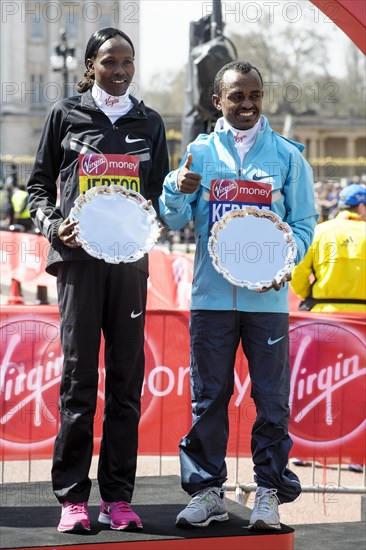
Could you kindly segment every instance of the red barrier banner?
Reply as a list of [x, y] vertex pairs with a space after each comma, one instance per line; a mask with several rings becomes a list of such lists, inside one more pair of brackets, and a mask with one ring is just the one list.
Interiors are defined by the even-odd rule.
[[[149, 269], [150, 273], [147, 309], [161, 309], [188, 310], [190, 305], [191, 285], [193, 273], [193, 255], [176, 251], [170, 253], [165, 249], [157, 246], [149, 254]], [[42, 235], [29, 233], [0, 231], [0, 269], [3, 277], [15, 279], [21, 283], [29, 283], [34, 284], [34, 290], [38, 286], [55, 286], [55, 278], [45, 272], [46, 265], [49, 249], [49, 243]]]
[[291, 421], [290, 430], [294, 443], [294, 453], [310, 459], [316, 458], [321, 462], [321, 457], [328, 458], [328, 462], [353, 462], [364, 464], [366, 456], [365, 422], [366, 414], [366, 392], [365, 319], [363, 314], [305, 314], [291, 314], [290, 336], [291, 386]]
[[[291, 385], [291, 415], [290, 430], [294, 443], [291, 455], [308, 460], [332, 463], [365, 463], [366, 374], [365, 361], [365, 322], [361, 315], [314, 314], [303, 312], [290, 315]], [[63, 361], [59, 338], [59, 314], [56, 306], [6, 306], [2, 308], [0, 331], [1, 350], [0, 405], [0, 447], [3, 460], [51, 458], [54, 439], [58, 429], [58, 393]], [[139, 452], [148, 455], [177, 455], [180, 438], [189, 430], [191, 420], [189, 378], [189, 336], [188, 329], [189, 313], [185, 311], [152, 310], [147, 312], [146, 329], [146, 371], [143, 389]], [[250, 382], [246, 358], [239, 349], [235, 367], [235, 391], [229, 406], [230, 428], [228, 456], [250, 457], [250, 429], [255, 417], [255, 408], [250, 396]], [[104, 365], [102, 345], [100, 353], [100, 364], [98, 401], [95, 419], [95, 454], [99, 449], [103, 411]]]
[[189, 310], [190, 304], [191, 290], [193, 274], [193, 265], [194, 255], [181, 252], [168, 252], [164, 249], [156, 246], [149, 254], [149, 274], [148, 287], [147, 310], [154, 310], [158, 309], [167, 310], [181, 310], [185, 311]]
[[49, 250], [49, 242], [42, 236], [37, 234], [18, 232], [0, 231], [0, 261], [2, 274], [15, 279], [20, 282], [30, 282], [37, 286], [47, 286], [54, 283], [55, 279], [45, 272], [45, 268]]
[[[194, 255], [177, 251], [169, 252], [164, 247], [156, 246], [149, 254], [149, 283], [147, 305], [148, 310], [162, 309], [167, 310], [189, 310], [193, 272]], [[49, 242], [41, 235], [27, 233], [0, 231], [0, 265], [2, 276], [14, 279], [22, 283], [32, 283], [36, 291], [36, 286], [55, 287], [55, 278], [46, 273], [45, 269], [49, 248]], [[291, 311], [297, 311], [300, 301], [289, 288], [289, 306]]]

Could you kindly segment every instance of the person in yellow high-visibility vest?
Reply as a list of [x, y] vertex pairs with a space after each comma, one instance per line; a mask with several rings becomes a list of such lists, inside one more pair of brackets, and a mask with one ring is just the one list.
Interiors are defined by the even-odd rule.
[[335, 312], [339, 311], [356, 312], [366, 312], [366, 222], [366, 189], [363, 185], [351, 184], [339, 192], [338, 206], [340, 211], [334, 219], [321, 223], [316, 227], [312, 244], [303, 260], [292, 270], [292, 280], [290, 284], [294, 292], [304, 300], [300, 305], [300, 309], [310, 310], [314, 312]]
[[12, 195], [11, 198], [11, 203], [13, 208], [14, 214], [14, 223], [23, 226], [25, 231], [29, 231], [35, 227], [31, 218], [28, 206], [28, 194], [25, 185], [21, 184], [18, 187]]

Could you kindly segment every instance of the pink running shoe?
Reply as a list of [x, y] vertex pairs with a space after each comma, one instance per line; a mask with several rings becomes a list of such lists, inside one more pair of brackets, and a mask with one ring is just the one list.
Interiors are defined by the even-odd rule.
[[87, 502], [77, 503], [71, 503], [66, 501], [62, 504], [62, 508], [61, 517], [58, 527], [58, 532], [75, 532], [90, 531], [90, 526], [89, 515], [87, 506]]
[[100, 507], [100, 511], [98, 519], [99, 522], [105, 524], [109, 524], [111, 529], [117, 530], [134, 529], [143, 528], [142, 522], [140, 518], [132, 509], [128, 503], [123, 501], [113, 502], [106, 502], [101, 499]]

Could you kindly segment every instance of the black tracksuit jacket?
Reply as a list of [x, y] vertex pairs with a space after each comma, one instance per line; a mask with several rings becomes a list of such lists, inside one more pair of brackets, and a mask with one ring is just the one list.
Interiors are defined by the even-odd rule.
[[[58, 237], [58, 229], [63, 220], [67, 217], [79, 193], [79, 154], [95, 153], [104, 154], [127, 154], [139, 157], [140, 192], [146, 199], [150, 199], [158, 213], [158, 198], [161, 193], [163, 180], [168, 171], [168, 157], [164, 125], [158, 113], [130, 95], [133, 105], [131, 110], [112, 124], [109, 118], [95, 105], [90, 89], [83, 94], [59, 101], [54, 106], [48, 116], [43, 130], [34, 165], [28, 184], [30, 212], [36, 226], [51, 244], [46, 270], [55, 275], [54, 265], [61, 261], [92, 259], [82, 248], [72, 249], [64, 245]], [[136, 267], [147, 271], [147, 255], [136, 263]]]

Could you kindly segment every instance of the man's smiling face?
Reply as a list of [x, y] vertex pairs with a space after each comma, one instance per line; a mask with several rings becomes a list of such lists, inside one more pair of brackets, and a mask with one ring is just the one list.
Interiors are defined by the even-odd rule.
[[223, 116], [230, 125], [239, 130], [247, 130], [253, 127], [258, 121], [262, 112], [263, 86], [259, 74], [253, 69], [243, 75], [235, 70], [229, 69], [223, 75], [222, 87], [220, 95], [214, 94], [212, 99], [215, 107], [222, 111]]

